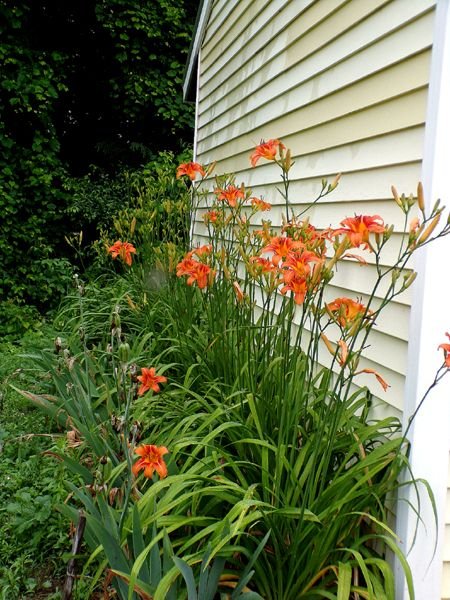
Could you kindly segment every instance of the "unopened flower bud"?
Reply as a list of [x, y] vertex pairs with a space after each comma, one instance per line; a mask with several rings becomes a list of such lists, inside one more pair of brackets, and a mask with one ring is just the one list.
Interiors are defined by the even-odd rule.
[[210, 164], [206, 170], [205, 177], [208, 177], [213, 171], [217, 163], [217, 161], [214, 161], [214, 162]]
[[438, 212], [423, 232], [419, 238], [417, 243], [420, 245], [426, 242], [429, 238], [438, 224], [441, 217], [442, 212]]
[[127, 363], [129, 359], [130, 347], [128, 343], [121, 343], [119, 346], [118, 350], [118, 354], [119, 360], [123, 363]]
[[322, 339], [331, 355], [334, 356], [335, 354], [335, 350], [327, 337], [324, 333], [321, 333], [320, 335], [321, 339]]
[[397, 191], [396, 187], [393, 184], [391, 187], [391, 191], [393, 195], [395, 201], [402, 210], [403, 210], [403, 206]]
[[341, 173], [338, 173], [335, 177], [332, 182], [329, 186], [329, 191], [333, 191], [338, 185], [341, 177]]
[[284, 160], [284, 168], [285, 172], [288, 172], [290, 169], [292, 165], [291, 155], [291, 151], [292, 150], [288, 149]]
[[391, 279], [392, 277], [392, 282], [395, 283], [398, 279], [399, 278], [401, 273], [400, 269], [394, 268], [392, 272]]
[[424, 194], [422, 182], [419, 181], [417, 188], [417, 200], [419, 208], [422, 212], [423, 214], [425, 209]]
[[394, 228], [394, 226], [392, 225], [388, 227], [383, 234], [383, 238], [384, 240], [388, 240], [391, 236], [393, 232]]
[[414, 271], [409, 274], [404, 276], [403, 290], [404, 289], [405, 290], [410, 287], [415, 280], [417, 276], [417, 272]]

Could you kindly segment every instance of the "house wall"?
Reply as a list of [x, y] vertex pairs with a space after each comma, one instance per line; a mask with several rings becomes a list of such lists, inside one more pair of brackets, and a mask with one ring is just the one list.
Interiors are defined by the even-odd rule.
[[[279, 183], [279, 170], [271, 162], [251, 169], [248, 156], [261, 139], [280, 138], [292, 151], [296, 163], [291, 172], [291, 200], [300, 206], [316, 196], [323, 176], [330, 180], [340, 171], [343, 175], [338, 189], [310, 211], [311, 221], [318, 227], [337, 226], [342, 219], [355, 213], [379, 214], [398, 231], [402, 224], [402, 214], [391, 198], [391, 184], [408, 194], [414, 191], [420, 178], [435, 0], [346, 0], [217, 0], [213, 3], [200, 54], [196, 155], [199, 162], [218, 161], [216, 172], [236, 172], [238, 184], [242, 181], [275, 205], [270, 218], [278, 226], [281, 222], [281, 200], [275, 188]], [[407, 292], [388, 308], [374, 333], [364, 366], [378, 370], [392, 385], [386, 394], [369, 377], [360, 379], [397, 412], [401, 411], [406, 365], [410, 296]], [[330, 299], [345, 294], [365, 298], [375, 269], [347, 262], [341, 265], [329, 288]], [[393, 239], [391, 260], [399, 234]], [[202, 234], [200, 222], [195, 232]]]
[[[433, 31], [435, 23], [435, 0], [216, 0], [211, 3], [211, 11], [200, 50], [195, 159], [206, 164], [217, 159], [216, 173], [236, 172], [238, 185], [243, 182], [275, 205], [270, 217], [275, 225], [281, 224], [282, 202], [275, 189], [279, 182], [279, 171], [273, 164], [261, 162], [255, 170], [250, 167], [249, 156], [261, 139], [280, 138], [292, 151], [296, 163], [291, 172], [291, 200], [300, 207], [316, 196], [323, 178], [332, 179], [337, 172], [343, 173], [339, 188], [310, 211], [311, 222], [319, 227], [336, 226], [344, 217], [356, 214], [378, 214], [395, 227], [392, 252], [386, 256], [386, 265], [393, 260], [395, 245], [399, 243], [403, 215], [391, 198], [390, 186], [394, 184], [400, 192], [413, 193], [421, 177]], [[403, 405], [411, 295], [407, 292], [385, 310], [366, 354], [366, 366], [378, 370], [392, 385], [384, 394], [370, 378], [360, 381], [369, 386], [389, 412], [400, 415]], [[341, 265], [329, 288], [330, 299], [342, 295], [366, 299], [374, 269], [347, 262]], [[442, 600], [450, 600], [450, 471], [443, 558]], [[204, 231], [200, 217], [195, 230], [200, 240]]]

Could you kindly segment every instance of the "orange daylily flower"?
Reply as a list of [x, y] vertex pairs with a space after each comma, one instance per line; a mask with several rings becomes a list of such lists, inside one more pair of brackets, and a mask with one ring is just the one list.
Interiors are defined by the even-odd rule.
[[196, 263], [195, 268], [189, 275], [187, 280], [187, 284], [191, 286], [196, 282], [199, 289], [204, 289], [208, 284], [210, 280], [213, 273], [214, 273], [208, 265], [201, 263]]
[[[444, 361], [447, 368], [450, 368], [450, 344], [448, 343], [443, 343], [438, 346], [438, 349], [442, 349], [444, 352]], [[450, 334], [446, 331], [446, 335], [450, 340]]]
[[230, 207], [235, 208], [237, 205], [239, 199], [244, 199], [244, 192], [242, 188], [239, 188], [233, 185], [230, 185], [225, 188], [218, 188], [213, 191], [217, 195], [217, 199], [226, 202]]
[[193, 256], [194, 254], [199, 258], [204, 255], [209, 255], [212, 251], [212, 245], [210, 244], [206, 244], [208, 245], [203, 245], [196, 248], [187, 253], [186, 257], [189, 258]]
[[373, 369], [367, 368], [366, 369], [362, 369], [362, 370], [355, 373], [354, 375], [357, 375], [362, 373], [366, 373], [375, 375], [376, 378], [380, 384], [383, 388], [384, 391], [387, 391], [387, 388], [391, 385], [387, 383], [378, 372]]
[[268, 160], [275, 160], [277, 152], [285, 149], [285, 147], [280, 140], [276, 139], [271, 139], [266, 142], [262, 141], [256, 148], [250, 157], [252, 167], [255, 167], [260, 158], [264, 158]]
[[257, 210], [262, 212], [267, 211], [269, 211], [272, 207], [271, 203], [266, 202], [260, 198], [253, 197], [250, 201], [251, 201], [251, 205]]
[[163, 458], [163, 456], [169, 452], [167, 448], [163, 446], [147, 445], [143, 444], [135, 449], [135, 453], [140, 457], [132, 467], [132, 472], [136, 477], [140, 470], [144, 470], [144, 476], [148, 478], [152, 477], [155, 470], [161, 479], [166, 477], [168, 474], [167, 467]]
[[278, 270], [269, 259], [258, 256], [254, 256], [250, 258], [250, 262], [256, 265], [261, 272], [264, 273], [269, 273], [274, 272]]
[[281, 260], [286, 258], [290, 253], [297, 249], [303, 248], [304, 246], [302, 242], [294, 242], [291, 238], [282, 236], [283, 237], [275, 237], [271, 238], [270, 243], [265, 246], [262, 250], [261, 253], [269, 252], [273, 252], [272, 261], [275, 266], [278, 266]]
[[209, 222], [213, 223], [217, 222], [219, 215], [217, 211], [212, 210], [205, 213], [204, 212], [203, 218], [205, 222]]
[[340, 224], [344, 226], [344, 227], [332, 231], [334, 236], [342, 234], [345, 234], [352, 247], [358, 247], [363, 245], [363, 249], [371, 250], [369, 242], [369, 233], [384, 233], [386, 230], [383, 219], [378, 215], [371, 216], [355, 215], [355, 217], [350, 217], [343, 220]]
[[[187, 284], [191, 286], [196, 282], [200, 289], [205, 288], [212, 279], [214, 275], [214, 271], [207, 265], [191, 258], [193, 251], [190, 251], [183, 260], [178, 263], [176, 273], [178, 277], [184, 276], [188, 276]], [[202, 253], [206, 253], [204, 249]]]
[[206, 176], [206, 173], [203, 166], [198, 163], [194, 162], [184, 163], [179, 165], [177, 169], [176, 176], [178, 179], [185, 175], [189, 177], [193, 182], [196, 178], [198, 173], [202, 178]]
[[149, 368], [141, 368], [141, 375], [136, 378], [142, 383], [138, 391], [138, 395], [141, 396], [151, 389], [157, 394], [160, 390], [159, 383], [163, 383], [167, 382], [167, 377], [160, 375], [156, 375], [156, 371], [154, 367]]
[[188, 255], [180, 261], [177, 265], [176, 270], [176, 274], [178, 278], [185, 275], [190, 275], [193, 270], [195, 270], [197, 261], [193, 260], [188, 252]]
[[136, 249], [131, 243], [125, 242], [118, 240], [112, 246], [108, 248], [108, 251], [111, 255], [114, 260], [118, 257], [129, 266], [133, 265], [132, 264], [132, 254], [136, 253]]
[[321, 259], [314, 253], [302, 248], [300, 252], [293, 252], [289, 254], [283, 264], [285, 270], [283, 276], [286, 282], [295, 277], [305, 278], [310, 275], [311, 271], [310, 262], [321, 262]]
[[286, 282], [286, 285], [280, 290], [281, 294], [285, 294], [289, 291], [293, 292], [294, 298], [295, 303], [299, 305], [303, 303], [306, 295], [307, 289], [306, 279], [304, 278], [294, 276], [290, 281]]
[[[355, 320], [361, 319], [366, 312], [366, 308], [364, 305], [349, 298], [343, 297], [341, 298], [336, 298], [334, 301], [327, 304], [327, 308], [333, 315], [342, 327], [348, 327], [354, 324]], [[371, 311], [367, 311], [366, 317], [373, 313]]]

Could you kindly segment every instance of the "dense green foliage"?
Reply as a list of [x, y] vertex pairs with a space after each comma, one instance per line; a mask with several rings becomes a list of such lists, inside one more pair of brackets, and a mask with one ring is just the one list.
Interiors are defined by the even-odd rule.
[[[64, 239], [72, 231], [92, 227], [92, 220], [97, 215], [78, 213], [74, 219], [72, 197], [106, 195], [112, 187], [124, 203], [122, 173], [129, 169], [133, 171], [154, 158], [161, 149], [178, 151], [191, 140], [192, 108], [182, 103], [181, 81], [197, 5], [193, 0], [159, 0], [142, 4], [138, 1], [122, 0], [68, 2], [13, 0], [0, 6], [0, 300], [27, 301], [41, 308], [48, 308], [66, 289], [72, 275], [72, 267], [67, 258], [71, 255]], [[112, 202], [106, 202], [96, 226], [111, 218]], [[91, 192], [82, 177], [93, 171], [91, 165], [98, 167]]]
[[[384, 249], [392, 243], [392, 230], [380, 217], [356, 216], [341, 222], [366, 227], [364, 238], [349, 228], [329, 229], [325, 235], [295, 213], [285, 185], [286, 215], [292, 215], [281, 236], [259, 212], [271, 207], [244, 187], [236, 188], [232, 175], [207, 179], [211, 173], [197, 166], [197, 172], [216, 190], [209, 211], [204, 214], [209, 243], [192, 249], [176, 264], [186, 236], [190, 204], [177, 199], [176, 183], [162, 167], [160, 178], [151, 178], [139, 204], [120, 211], [114, 226], [138, 247], [131, 257], [130, 242], [122, 254], [99, 247], [110, 264], [96, 282], [77, 279], [74, 290], [60, 308], [53, 323], [60, 336], [32, 357], [40, 389], [21, 390], [23, 395], [53, 419], [67, 441], [51, 454], [63, 463], [69, 498], [56, 506], [71, 522], [78, 523], [81, 509], [86, 517], [85, 543], [91, 554], [87, 562], [78, 561], [87, 596], [99, 586], [113, 588], [121, 600], [262, 600], [355, 600], [395, 600], [394, 574], [388, 553], [394, 552], [403, 569], [410, 597], [414, 598], [412, 574], [391, 528], [392, 506], [403, 470], [410, 477], [407, 440], [398, 417], [374, 418], [374, 396], [360, 381], [364, 374], [387, 390], [382, 374], [364, 366], [363, 352], [381, 311], [414, 282], [414, 272], [401, 276], [415, 249], [450, 233], [449, 221], [438, 227], [443, 210], [437, 202], [429, 214], [418, 200], [422, 222], [406, 232], [393, 267], [381, 268]], [[338, 260], [352, 260], [351, 247], [373, 255], [372, 291], [365, 299], [337, 298], [331, 303], [326, 295]], [[414, 198], [394, 195], [407, 225], [417, 208]], [[187, 183], [192, 205], [201, 206], [208, 194], [196, 180]], [[277, 161], [286, 182], [293, 163], [278, 140]], [[446, 344], [443, 358], [429, 391], [449, 372]], [[338, 178], [330, 184], [324, 179], [318, 199], [335, 190]], [[160, 210], [159, 183], [172, 201]], [[426, 482], [401, 479], [401, 485], [424, 486], [432, 497]], [[184, 228], [184, 236], [171, 237], [172, 223]]]

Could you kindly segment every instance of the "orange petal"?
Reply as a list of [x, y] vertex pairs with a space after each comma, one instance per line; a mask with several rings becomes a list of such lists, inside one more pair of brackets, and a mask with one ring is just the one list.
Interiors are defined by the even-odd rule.
[[354, 374], [357, 375], [361, 373], [366, 373], [375, 375], [375, 376], [382, 387], [383, 387], [384, 391], [387, 391], [387, 388], [391, 385], [387, 383], [382, 377], [379, 373], [372, 369], [367, 368], [357, 372], [357, 373]]

